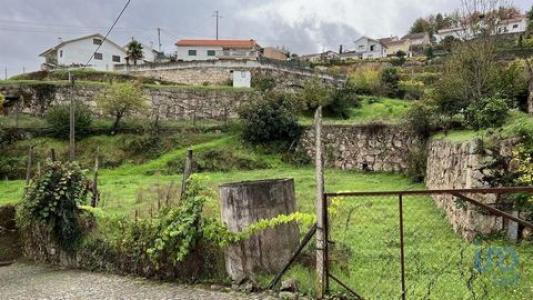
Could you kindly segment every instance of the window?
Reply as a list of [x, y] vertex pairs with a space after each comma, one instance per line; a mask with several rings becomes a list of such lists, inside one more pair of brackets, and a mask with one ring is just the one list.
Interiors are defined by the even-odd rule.
[[360, 49], [364, 49], [364, 45], [359, 45], [358, 48]]
[[215, 56], [215, 50], [207, 50], [207, 56]]
[[514, 24], [513, 26], [513, 30], [514, 29], [518, 28], [518, 24]]
[[103, 54], [98, 52], [95, 52], [94, 55], [94, 59], [97, 60], [102, 60], [103, 58]]
[[63, 56], [63, 50], [60, 50], [59, 56], [62, 58]]
[[375, 45], [371, 45], [370, 47], [370, 51], [375, 51]]
[[112, 61], [115, 62], [119, 62], [120, 64], [121, 60], [121, 57], [116, 55], [113, 55], [112, 57]]
[[93, 44], [96, 45], [100, 45], [102, 44], [102, 40], [100, 39], [95, 38], [94, 40], [93, 38]]
[[196, 56], [197, 55], [197, 51], [195, 50], [188, 50], [188, 55], [191, 56]]

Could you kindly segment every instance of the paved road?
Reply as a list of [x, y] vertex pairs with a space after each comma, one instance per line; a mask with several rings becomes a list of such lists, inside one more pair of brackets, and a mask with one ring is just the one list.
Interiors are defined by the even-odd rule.
[[233, 292], [216, 291], [197, 287], [167, 283], [162, 283], [136, 278], [74, 270], [62, 270], [48, 266], [38, 265], [18, 262], [12, 265], [0, 268], [0, 299], [60, 299], [64, 300], [69, 299], [168, 299], [186, 300], [193, 299], [218, 300], [234, 300], [274, 299], [266, 295], [245, 295]]

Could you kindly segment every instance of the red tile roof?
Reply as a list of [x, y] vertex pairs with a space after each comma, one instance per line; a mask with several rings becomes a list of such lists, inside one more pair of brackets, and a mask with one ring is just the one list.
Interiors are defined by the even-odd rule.
[[248, 49], [256, 47], [260, 47], [259, 46], [256, 41], [252, 39], [248, 40], [200, 40], [188, 39], [184, 39], [177, 42], [176, 43], [177, 46], [186, 46], [184, 47], [190, 46], [195, 47], [193, 46], [204, 47], [218, 47], [236, 49]]

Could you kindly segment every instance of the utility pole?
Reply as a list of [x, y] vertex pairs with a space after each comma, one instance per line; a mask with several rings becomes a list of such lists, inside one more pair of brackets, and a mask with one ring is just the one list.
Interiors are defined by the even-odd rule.
[[162, 49], [161, 38], [161, 28], [157, 28], [158, 34], [158, 49], [161, 54]]
[[7, 65], [4, 70], [5, 80], [9, 79], [8, 78], [7, 71]]
[[214, 17], [216, 18], [216, 40], [220, 39], [219, 38], [219, 20], [223, 17], [219, 14], [219, 10], [216, 10], [213, 16]]
[[74, 86], [74, 81], [70, 71], [69, 70], [68, 76], [69, 82], [70, 114], [69, 119], [70, 123], [69, 130], [70, 128], [69, 135], [69, 161], [73, 162], [75, 159], [75, 111], [74, 100], [72, 96], [72, 90]]

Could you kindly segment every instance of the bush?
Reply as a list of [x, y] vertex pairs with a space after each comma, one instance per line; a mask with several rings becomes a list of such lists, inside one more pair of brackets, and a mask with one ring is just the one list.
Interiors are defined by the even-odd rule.
[[[46, 116], [46, 119], [48, 126], [55, 138], [68, 139], [70, 131], [70, 105], [63, 104], [51, 107]], [[87, 106], [80, 103], [75, 103], [75, 128], [76, 138], [80, 139], [86, 136], [90, 133], [90, 129], [92, 122], [92, 113]]]
[[347, 119], [350, 117], [350, 109], [355, 107], [359, 107], [360, 103], [355, 88], [349, 84], [347, 84], [339, 89], [334, 90], [331, 95], [331, 101], [324, 106], [324, 114], [330, 116], [338, 118]]
[[404, 99], [411, 100], [418, 100], [422, 98], [424, 94], [425, 86], [424, 88], [424, 83], [419, 81], [400, 81], [398, 85], [399, 86], [400, 94], [402, 94], [402, 98]]
[[506, 100], [497, 95], [493, 97], [483, 98], [480, 101], [474, 102], [465, 110], [465, 120], [467, 125], [474, 129], [495, 128], [503, 125], [509, 113], [509, 108]]
[[321, 105], [324, 107], [331, 103], [332, 94], [333, 90], [325, 85], [317, 78], [310, 79], [312, 80], [307, 80], [304, 84], [303, 89], [296, 94], [296, 99], [298, 104], [303, 111], [314, 111], [317, 107]]
[[238, 112], [243, 124], [243, 130], [242, 135], [245, 140], [254, 144], [279, 143], [285, 146], [289, 146], [294, 141], [298, 138], [300, 131], [297, 121], [295, 110], [291, 100], [287, 94], [271, 92], [265, 95], [263, 99], [257, 99], [242, 106]]
[[357, 93], [367, 95], [376, 95], [379, 90], [381, 85], [380, 74], [380, 68], [371, 66], [364, 66], [359, 68], [353, 72], [349, 76], [349, 82], [355, 89]]
[[409, 148], [407, 152], [407, 168], [405, 172], [405, 175], [410, 178], [413, 182], [418, 183], [423, 182], [426, 174], [427, 157], [427, 153], [426, 148], [424, 144], [420, 145], [417, 145]]
[[113, 130], [117, 130], [123, 117], [136, 113], [141, 113], [148, 108], [146, 103], [148, 100], [141, 88], [133, 84], [127, 83], [122, 83], [118, 84], [113, 84], [101, 92], [96, 99], [98, 108], [102, 110], [104, 114], [114, 117]]
[[274, 89], [276, 82], [274, 77], [270, 75], [257, 75], [252, 77], [252, 80], [251, 85], [254, 89], [265, 92]]
[[42, 176], [34, 178], [34, 181], [30, 185], [24, 197], [21, 211], [18, 218], [19, 226], [28, 230], [31, 222], [37, 221], [49, 228], [51, 235], [62, 249], [67, 250], [72, 250], [77, 245], [81, 238], [83, 233], [80, 217], [80, 212], [78, 207], [85, 203], [88, 191], [87, 188], [87, 180], [77, 163], [65, 163], [48, 161], [42, 172]]
[[432, 104], [425, 101], [416, 101], [409, 109], [406, 114], [406, 123], [407, 128], [424, 139], [428, 138], [431, 134], [434, 128], [433, 124], [434, 112], [434, 108]]
[[400, 79], [400, 77], [398, 69], [393, 67], [388, 67], [390, 68], [384, 68], [381, 72], [380, 78], [381, 82], [382, 90], [383, 95], [389, 97], [397, 97], [399, 91], [398, 87], [398, 83]]

